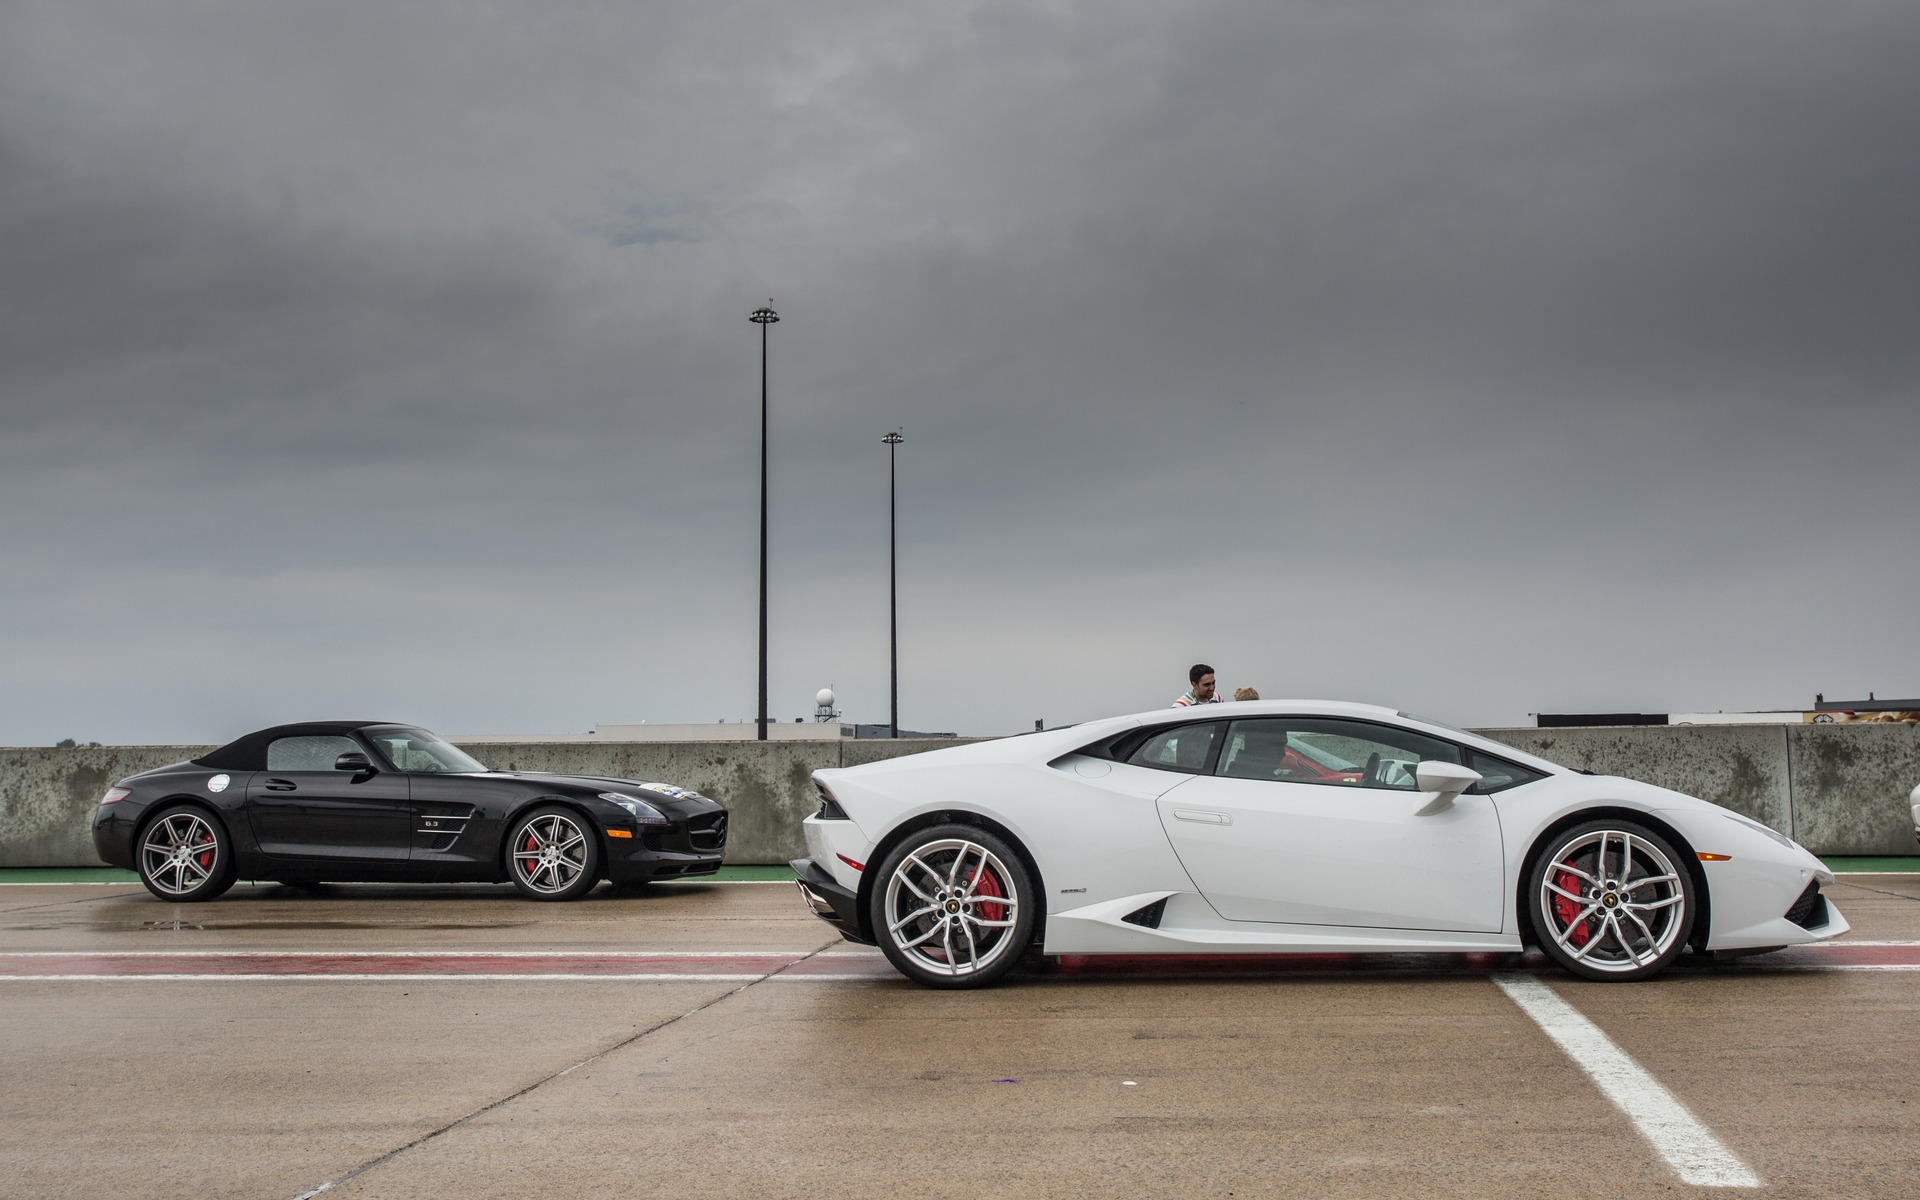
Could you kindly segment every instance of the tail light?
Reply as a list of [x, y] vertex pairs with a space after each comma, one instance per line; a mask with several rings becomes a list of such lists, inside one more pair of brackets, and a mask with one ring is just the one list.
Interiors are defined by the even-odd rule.
[[106, 792], [99, 803], [103, 806], [113, 804], [123, 800], [132, 794], [131, 789], [120, 787], [113, 787]]

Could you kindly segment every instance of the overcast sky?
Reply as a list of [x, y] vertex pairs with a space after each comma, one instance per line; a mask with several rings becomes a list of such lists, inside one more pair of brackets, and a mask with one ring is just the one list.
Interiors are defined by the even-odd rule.
[[771, 299], [772, 716], [791, 722], [830, 683], [850, 720], [887, 719], [887, 429], [905, 427], [898, 458], [901, 722], [912, 728], [996, 734], [1169, 704], [1200, 659], [1231, 689], [1381, 702], [1465, 724], [1525, 724], [1536, 711], [1751, 709], [1920, 692], [1920, 539], [1914, 531], [1920, 416], [1920, 7], [1909, 0], [1287, 0], [1271, 3], [218, 3], [0, 2], [0, 743], [218, 741], [278, 721], [367, 716], [463, 732], [582, 732], [597, 724], [750, 719], [755, 699], [760, 336], [747, 314]]

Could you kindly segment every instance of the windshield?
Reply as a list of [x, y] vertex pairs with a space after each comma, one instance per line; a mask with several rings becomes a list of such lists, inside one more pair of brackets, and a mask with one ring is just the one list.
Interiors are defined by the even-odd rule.
[[485, 773], [488, 768], [435, 734], [422, 729], [392, 726], [366, 728], [360, 732], [401, 771], [411, 773]]

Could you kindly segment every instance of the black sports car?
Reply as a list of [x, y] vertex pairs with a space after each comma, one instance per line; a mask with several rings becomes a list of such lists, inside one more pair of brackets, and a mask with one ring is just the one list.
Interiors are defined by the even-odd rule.
[[724, 807], [693, 791], [665, 784], [601, 778], [494, 772], [431, 732], [400, 724], [349, 720], [279, 726], [248, 735], [202, 758], [130, 776], [106, 792], [93, 819], [96, 852], [109, 864], [136, 870], [151, 893], [168, 901], [212, 900], [241, 878], [301, 884], [337, 881], [510, 882], [532, 900], [569, 900], [583, 895], [602, 878], [627, 884], [716, 873], [728, 833]]

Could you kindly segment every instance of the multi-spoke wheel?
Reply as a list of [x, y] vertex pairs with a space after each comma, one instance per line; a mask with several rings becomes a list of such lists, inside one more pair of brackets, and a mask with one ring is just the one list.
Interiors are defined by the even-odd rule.
[[1530, 877], [1531, 916], [1543, 950], [1565, 969], [1592, 980], [1642, 980], [1664, 969], [1685, 949], [1695, 917], [1693, 881], [1681, 857], [1658, 833], [1632, 822], [1608, 820], [1588, 822], [1558, 835], [1535, 861]]
[[934, 987], [954, 988], [986, 986], [1000, 978], [1018, 962], [1033, 934], [1037, 894], [1022, 860], [1002, 839], [971, 826], [947, 825], [918, 832], [888, 854], [875, 877], [870, 912], [875, 939], [894, 966], [914, 981]]
[[139, 841], [138, 868], [143, 883], [152, 894], [166, 901], [183, 902], [210, 900], [225, 892], [234, 882], [234, 870], [230, 845], [223, 827], [207, 812], [196, 807], [183, 805], [162, 810], [144, 829]]
[[513, 883], [524, 896], [540, 900], [570, 900], [585, 894], [598, 881], [599, 855], [598, 835], [586, 819], [570, 809], [552, 806], [537, 808], [515, 822], [507, 842], [508, 870]]

